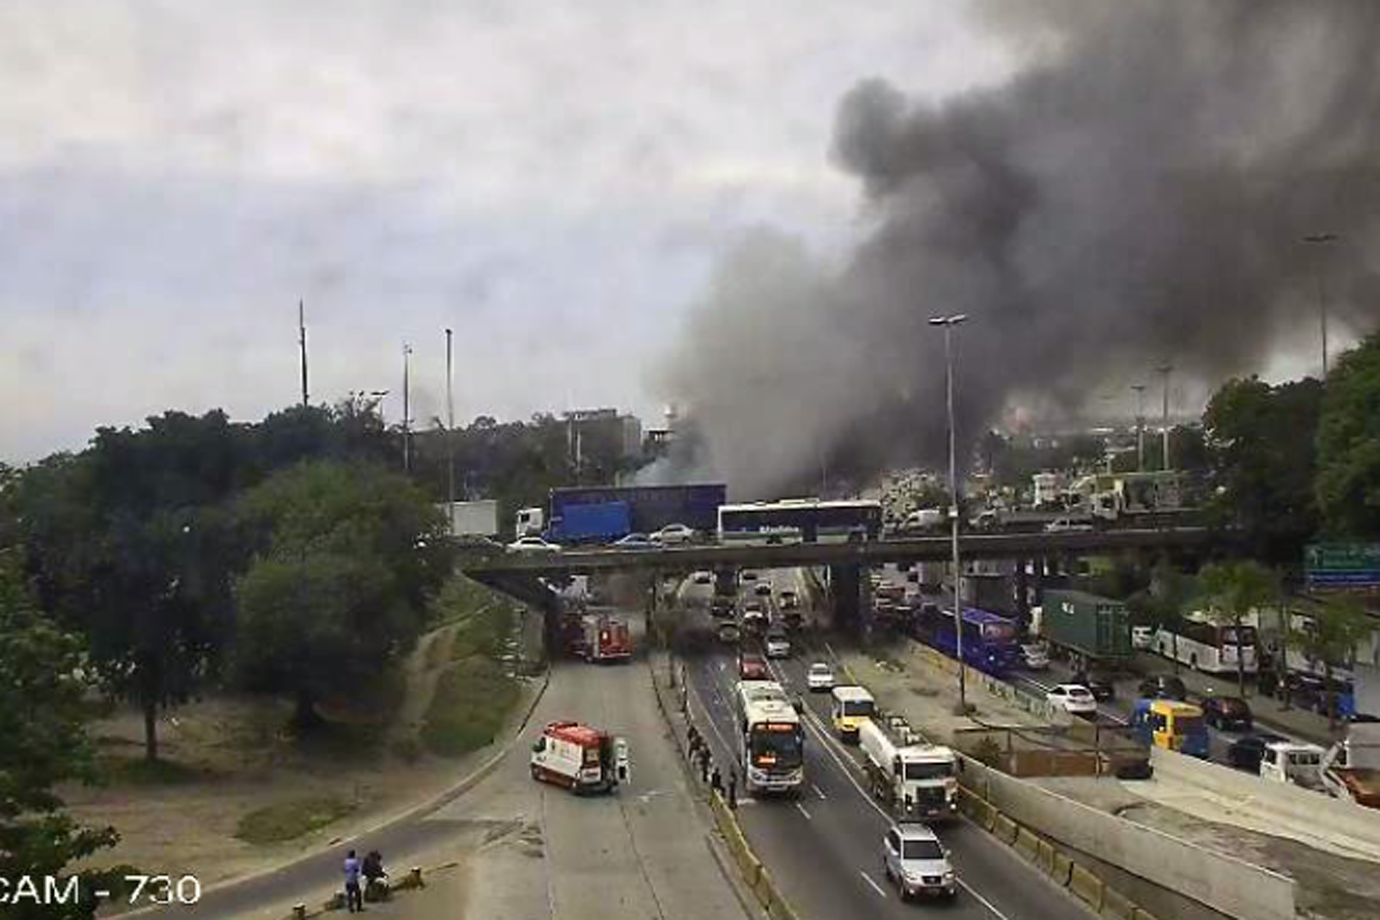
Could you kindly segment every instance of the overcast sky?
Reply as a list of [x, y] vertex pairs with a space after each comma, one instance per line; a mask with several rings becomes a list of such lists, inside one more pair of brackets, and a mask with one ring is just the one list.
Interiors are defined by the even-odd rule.
[[841, 251], [859, 227], [859, 190], [830, 164], [829, 145], [837, 100], [861, 79], [880, 76], [919, 97], [943, 97], [998, 80], [1012, 68], [1011, 46], [965, 19], [959, 3], [914, 0], [651, 3], [616, 0], [470, 0], [466, 2], [157, 2], [0, 1], [0, 459], [23, 460], [83, 445], [96, 425], [133, 425], [164, 408], [224, 408], [236, 419], [255, 419], [297, 399], [296, 302], [307, 301], [314, 401], [336, 400], [352, 389], [391, 389], [385, 413], [399, 417], [402, 341], [414, 342], [415, 415], [423, 421], [442, 409], [444, 326], [456, 328], [458, 418], [487, 413], [507, 418], [575, 406], [615, 405], [655, 414], [648, 371], [704, 289], [715, 260], [745, 228], [769, 222], [826, 251]]

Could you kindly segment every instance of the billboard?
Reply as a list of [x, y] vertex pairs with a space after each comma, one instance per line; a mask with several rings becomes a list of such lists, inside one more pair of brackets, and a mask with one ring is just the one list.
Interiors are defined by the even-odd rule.
[[1380, 544], [1354, 543], [1311, 544], [1305, 548], [1305, 573], [1308, 586], [1319, 588], [1347, 588], [1380, 586]]

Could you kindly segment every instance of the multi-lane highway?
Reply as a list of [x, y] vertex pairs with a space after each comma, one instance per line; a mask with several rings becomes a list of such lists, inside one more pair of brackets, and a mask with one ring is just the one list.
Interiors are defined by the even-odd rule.
[[[775, 675], [789, 691], [806, 697], [806, 787], [799, 797], [743, 798], [737, 814], [751, 843], [791, 903], [810, 920], [850, 920], [856, 916], [909, 917], [914, 906], [900, 902], [896, 890], [885, 881], [881, 866], [881, 841], [890, 819], [862, 788], [854, 750], [839, 743], [828, 730], [827, 694], [808, 694], [805, 683], [806, 658], [796, 657], [772, 664]], [[977, 827], [961, 819], [936, 829], [950, 850], [961, 888], [951, 915], [989, 920], [1057, 920], [1092, 916], [1070, 895]], [[706, 642], [704, 651], [687, 659], [692, 711], [721, 764], [733, 763], [731, 692], [737, 677], [733, 651]], [[774, 578], [794, 578], [793, 574], [778, 569]]]

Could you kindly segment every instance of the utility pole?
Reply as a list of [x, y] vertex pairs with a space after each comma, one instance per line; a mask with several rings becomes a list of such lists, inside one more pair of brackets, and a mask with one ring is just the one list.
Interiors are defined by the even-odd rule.
[[1169, 408], [1169, 378], [1174, 368], [1167, 363], [1156, 368], [1163, 378], [1163, 400], [1162, 415], [1163, 437], [1163, 470], [1167, 471], [1171, 469], [1170, 444]]
[[309, 404], [308, 377], [307, 341], [304, 315], [304, 301], [299, 299], [299, 337], [300, 357], [301, 391], [302, 406], [306, 408]]
[[453, 376], [452, 349], [453, 331], [449, 328], [445, 328], [446, 344], [446, 381], [447, 415], [447, 453], [448, 475], [448, 512], [451, 534], [454, 535], [455, 525], [455, 464], [454, 431]]
[[[1328, 323], [1325, 275], [1322, 252], [1320, 252], [1315, 270], [1318, 293], [1322, 359], [1322, 374], [1324, 383], [1329, 371], [1328, 350]], [[1302, 236], [1303, 243], [1319, 247], [1326, 247], [1338, 240], [1338, 235], [1334, 233], [1318, 233]]]
[[402, 428], [403, 450], [403, 465], [405, 474], [410, 474], [410, 364], [411, 346], [405, 342], [403, 346], [403, 413]]
[[944, 332], [946, 367], [946, 400], [948, 425], [949, 473], [951, 500], [950, 507], [953, 593], [953, 611], [956, 641], [956, 655], [958, 663], [959, 714], [966, 715], [968, 711], [966, 699], [966, 665], [963, 655], [964, 613], [960, 599], [959, 510], [958, 482], [956, 472], [956, 433], [955, 429], [952, 342], [952, 329], [967, 320], [966, 313], [932, 317], [928, 321], [932, 326], [943, 327]]
[[1144, 459], [1144, 392], [1147, 386], [1143, 384], [1132, 384], [1130, 388], [1137, 393], [1137, 440], [1138, 462], [1138, 472], [1145, 472]]

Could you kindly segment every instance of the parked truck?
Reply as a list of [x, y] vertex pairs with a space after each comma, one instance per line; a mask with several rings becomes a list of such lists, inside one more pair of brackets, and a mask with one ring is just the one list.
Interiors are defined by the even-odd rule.
[[1074, 661], [1076, 667], [1086, 668], [1094, 664], [1115, 665], [1128, 659], [1132, 654], [1129, 611], [1122, 602], [1080, 591], [1059, 589], [1044, 591], [1040, 620], [1040, 635], [1054, 647], [1068, 654]]
[[533, 779], [566, 787], [577, 794], [614, 791], [621, 783], [629, 782], [630, 765], [627, 741], [610, 733], [571, 720], [549, 723], [531, 749], [530, 768]]
[[895, 715], [880, 715], [859, 723], [859, 742], [865, 757], [865, 768], [873, 794], [888, 805], [898, 817], [932, 820], [955, 818], [958, 813], [957, 759], [951, 748], [928, 743], [910, 728], [904, 719]]
[[499, 535], [498, 516], [498, 502], [493, 499], [449, 503], [440, 503], [437, 507], [447, 518], [450, 536], [460, 538], [473, 537], [495, 538]]
[[545, 510], [539, 507], [520, 508], [515, 514], [515, 538], [520, 538], [524, 536], [540, 535], [545, 527]]

